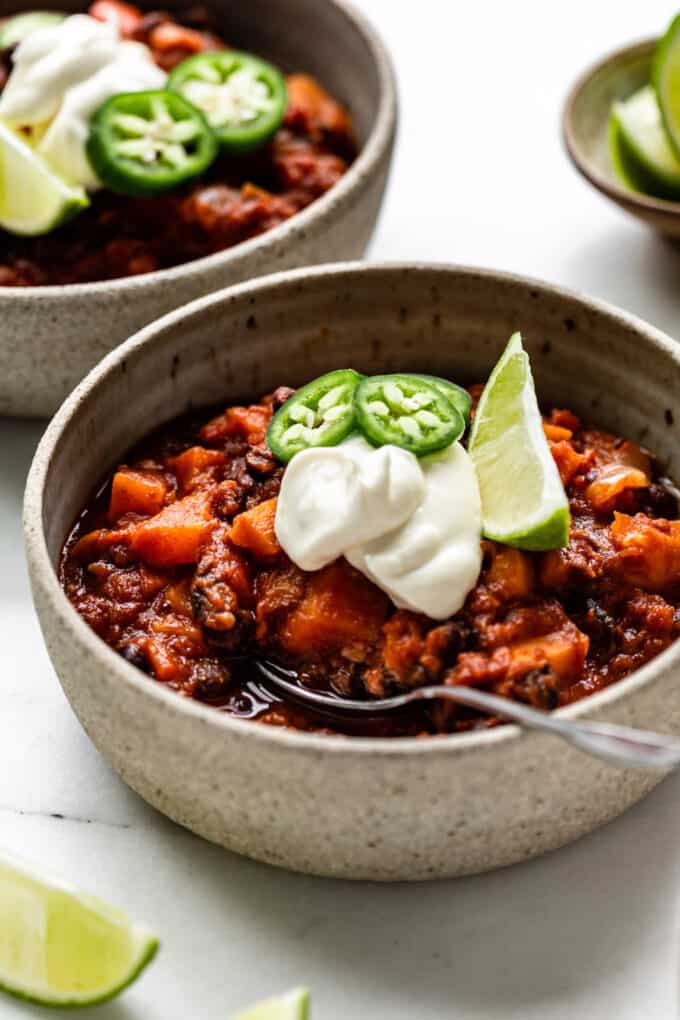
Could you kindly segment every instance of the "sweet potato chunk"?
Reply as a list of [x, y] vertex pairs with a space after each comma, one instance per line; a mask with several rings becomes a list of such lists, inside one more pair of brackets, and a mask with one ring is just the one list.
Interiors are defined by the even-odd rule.
[[114, 522], [120, 519], [124, 514], [133, 513], [142, 516], [152, 516], [162, 509], [167, 491], [167, 484], [163, 476], [158, 472], [121, 467], [113, 476], [109, 509], [109, 519]]
[[490, 543], [492, 550], [492, 560], [485, 579], [496, 595], [504, 601], [530, 595], [534, 586], [534, 573], [533, 562], [530, 556], [518, 549]]
[[89, 16], [103, 22], [111, 22], [117, 26], [124, 37], [131, 37], [142, 21], [143, 15], [139, 8], [121, 0], [96, 0], [89, 8]]
[[174, 459], [173, 466], [182, 494], [186, 494], [204, 485], [214, 484], [215, 480], [215, 469], [224, 464], [226, 459], [224, 454], [217, 450], [211, 450], [200, 446], [196, 446], [188, 449]]
[[581, 675], [589, 646], [589, 638], [569, 620], [561, 630], [509, 646], [511, 661], [509, 672], [510, 677], [526, 675], [531, 669], [539, 669], [546, 664], [561, 681], [566, 682]]
[[316, 652], [340, 650], [346, 647], [377, 642], [387, 615], [390, 602], [386, 595], [343, 561], [337, 561], [320, 571], [310, 574], [305, 594], [301, 602], [288, 617], [279, 634], [279, 639], [285, 650], [295, 655], [305, 655]]
[[672, 588], [680, 586], [680, 521], [670, 521], [650, 518], [643, 514], [632, 516], [615, 512], [611, 530], [614, 545], [618, 552], [612, 564], [612, 572], [624, 578], [627, 582], [650, 592], [662, 593]]
[[272, 415], [271, 407], [267, 407], [260, 405], [231, 407], [223, 414], [211, 420], [200, 430], [200, 436], [203, 441], [209, 443], [214, 443], [228, 437], [239, 437], [244, 439], [251, 445], [257, 445], [264, 441], [266, 431]]
[[159, 514], [132, 529], [130, 545], [133, 552], [143, 560], [153, 566], [167, 567], [196, 562], [201, 547], [215, 523], [211, 516], [211, 508], [208, 494], [198, 491], [165, 507]]
[[230, 535], [231, 543], [247, 550], [258, 560], [267, 560], [277, 556], [281, 553], [281, 547], [275, 534], [275, 519], [277, 503], [277, 498], [272, 498], [240, 514], [235, 518]]

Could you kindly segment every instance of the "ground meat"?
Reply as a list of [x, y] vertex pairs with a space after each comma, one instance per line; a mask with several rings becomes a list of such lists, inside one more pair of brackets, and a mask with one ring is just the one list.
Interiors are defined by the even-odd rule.
[[[42, 237], [24, 238], [0, 230], [0, 286], [37, 286], [88, 282], [132, 276], [164, 269], [218, 252], [276, 227], [331, 189], [345, 172], [357, 153], [348, 112], [316, 82], [305, 75], [295, 74], [288, 77], [289, 106], [282, 128], [264, 148], [247, 157], [220, 156], [203, 177], [166, 195], [142, 199], [120, 196], [103, 189], [92, 196], [91, 206], [66, 225]], [[128, 38], [148, 44], [157, 63], [167, 72], [195, 52], [225, 48], [210, 14], [204, 7], [193, 7], [176, 20], [165, 12], [153, 11], [145, 14], [120, 0], [95, 0], [89, 14], [102, 20], [115, 18]], [[0, 51], [0, 92], [11, 70], [11, 49]]]
[[298, 670], [301, 683], [346, 697], [380, 698], [430, 683], [473, 685], [545, 709], [568, 704], [624, 677], [664, 650], [680, 635], [680, 527], [676, 489], [660, 473], [649, 454], [632, 442], [582, 426], [570, 410], [554, 410], [544, 420], [546, 435], [566, 485], [572, 520], [569, 547], [540, 555], [484, 541], [482, 573], [460, 613], [443, 623], [394, 607], [385, 595], [342, 559], [313, 574], [300, 571], [281, 551], [274, 528], [276, 500], [283, 472], [266, 445], [265, 433], [273, 411], [294, 392], [283, 386], [256, 404], [233, 406], [214, 416], [176, 422], [135, 449], [81, 516], [63, 551], [60, 576], [69, 598], [95, 631], [135, 666], [182, 693], [266, 724], [327, 732], [392, 735], [456, 732], [498, 723], [454, 704], [421, 704], [400, 714], [366, 722], [323, 716], [282, 699], [259, 682], [247, 657], [253, 653], [275, 657]]

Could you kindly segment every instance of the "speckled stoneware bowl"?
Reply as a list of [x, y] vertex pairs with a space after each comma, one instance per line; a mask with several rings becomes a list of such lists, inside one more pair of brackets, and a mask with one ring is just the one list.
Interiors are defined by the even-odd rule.
[[622, 49], [604, 59], [584, 74], [573, 87], [565, 104], [562, 121], [563, 137], [567, 151], [574, 165], [587, 180], [605, 196], [661, 234], [676, 239], [680, 238], [680, 203], [651, 197], [627, 187], [615, 172], [609, 148], [609, 119], [613, 101], [624, 99], [649, 82], [652, 57], [657, 43], [655, 38]]
[[[463, 381], [484, 380], [513, 330], [522, 329], [542, 400], [575, 409], [590, 421], [646, 442], [680, 476], [680, 415], [676, 412], [680, 349], [655, 329], [617, 310], [541, 283], [485, 271], [422, 265], [388, 266], [350, 264], [279, 274], [203, 299], [144, 329], [95, 368], [58, 412], [40, 444], [28, 480], [25, 507], [26, 543], [34, 597], [48, 649], [69, 700], [91, 739], [124, 780], [156, 808], [208, 839], [253, 858], [305, 872], [359, 879], [396, 880], [461, 875], [515, 862], [569, 842], [622, 812], [656, 784], [658, 775], [615, 769], [548, 736], [505, 726], [487, 732], [426, 739], [361, 739], [294, 733], [241, 720], [175, 695], [128, 664], [92, 632], [66, 599], [54, 574], [62, 541], [95, 484], [148, 431], [189, 408], [261, 394], [282, 383], [299, 384], [334, 367], [350, 365], [369, 373], [407, 369], [440, 373]], [[564, 718], [598, 718], [680, 734], [680, 642], [635, 675], [563, 712]]]
[[[225, 251], [171, 269], [122, 280], [62, 287], [0, 288], [0, 415], [42, 416], [53, 413], [73, 387], [106, 353], [148, 322], [196, 298], [247, 279], [296, 266], [360, 257], [366, 248], [380, 208], [393, 147], [397, 113], [396, 89], [390, 60], [378, 36], [358, 11], [341, 0], [209, 0], [209, 7], [219, 15], [226, 39], [236, 40], [241, 48], [265, 55], [287, 69], [304, 70], [314, 75], [351, 110], [361, 154], [335, 188], [290, 220], [267, 233]], [[34, 0], [0, 0], [0, 14], [35, 8]], [[170, 0], [160, 6], [172, 10], [186, 8], [189, 0]], [[46, 6], [65, 7], [59, 0], [50, 0]], [[66, 8], [83, 9], [71, 0]]]

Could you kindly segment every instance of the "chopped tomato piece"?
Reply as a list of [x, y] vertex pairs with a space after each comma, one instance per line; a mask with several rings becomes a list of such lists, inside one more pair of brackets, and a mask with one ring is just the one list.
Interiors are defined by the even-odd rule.
[[277, 502], [277, 498], [272, 498], [237, 516], [234, 521], [230, 536], [231, 542], [237, 546], [247, 549], [256, 559], [262, 559], [266, 560], [278, 556], [281, 552], [281, 547], [276, 536], [275, 527], [275, 521]]
[[154, 517], [138, 525], [132, 530], [130, 543], [132, 551], [143, 560], [153, 566], [167, 567], [196, 562], [200, 548], [215, 524], [212, 518], [209, 497], [202, 491], [187, 496], [169, 505]]
[[388, 613], [389, 601], [386, 595], [343, 561], [337, 561], [320, 571], [310, 574], [305, 594], [301, 602], [288, 617], [279, 635], [282, 646], [292, 654], [309, 654], [314, 652], [340, 650], [346, 646], [376, 642]]
[[109, 519], [114, 522], [125, 514], [132, 513], [144, 516], [150, 516], [159, 512], [163, 506], [168, 487], [165, 479], [160, 473], [143, 470], [136, 470], [123, 466], [113, 476], [109, 510]]

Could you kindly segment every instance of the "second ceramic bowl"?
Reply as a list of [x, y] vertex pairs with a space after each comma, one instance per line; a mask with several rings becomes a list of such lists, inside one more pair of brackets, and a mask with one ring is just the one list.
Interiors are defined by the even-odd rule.
[[[55, 572], [63, 540], [95, 485], [143, 435], [191, 406], [224, 404], [264, 393], [281, 384], [296, 385], [340, 365], [371, 373], [416, 369], [468, 381], [485, 379], [513, 330], [522, 329], [542, 401], [570, 407], [589, 421], [646, 443], [680, 476], [680, 422], [672, 411], [680, 368], [680, 349], [656, 330], [623, 313], [544, 284], [491, 272], [446, 267], [349, 265], [278, 274], [202, 300], [150, 326], [105, 359], [67, 401], [46, 431], [30, 473], [24, 506], [27, 553], [35, 601], [48, 649], [70, 703], [96, 746], [128, 784], [162, 812], [214, 842], [260, 860], [315, 874], [384, 880], [417, 879], [474, 872], [524, 859], [571, 841], [620, 813], [654, 786], [657, 775], [616, 769], [542, 734], [521, 732], [515, 727], [426, 739], [343, 738], [292, 732], [241, 720], [172, 693], [134, 668], [95, 635], [65, 597]], [[561, 712], [565, 718], [597, 718], [680, 734], [680, 641], [637, 673]]]
[[[236, 40], [242, 48], [261, 53], [284, 67], [310, 72], [351, 110], [360, 149], [360, 155], [337, 185], [306, 209], [273, 230], [217, 254], [159, 272], [113, 281], [57, 287], [0, 288], [0, 415], [41, 416], [51, 414], [85, 373], [115, 346], [145, 324], [198, 297], [237, 282], [290, 267], [362, 256], [379, 212], [392, 153], [397, 117], [396, 87], [390, 60], [379, 38], [363, 17], [343, 0], [249, 0], [239, 5], [223, 0], [209, 0], [227, 38]], [[0, 16], [31, 7], [31, 0], [0, 0]], [[164, 6], [172, 10], [183, 7], [181, 0], [173, 0]]]
[[621, 49], [605, 58], [583, 75], [574, 86], [565, 104], [562, 122], [563, 136], [567, 151], [576, 168], [589, 182], [606, 197], [659, 233], [675, 239], [680, 238], [680, 203], [652, 197], [627, 187], [616, 174], [610, 152], [609, 127], [612, 104], [617, 100], [623, 100], [649, 82], [652, 59], [658, 40], [651, 39]]

